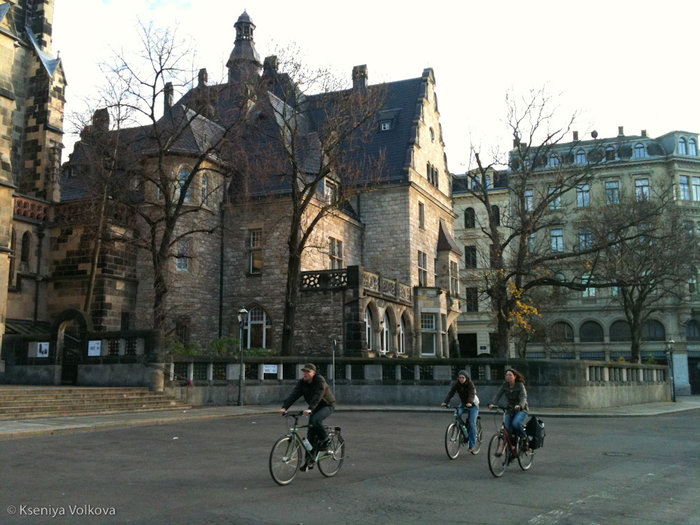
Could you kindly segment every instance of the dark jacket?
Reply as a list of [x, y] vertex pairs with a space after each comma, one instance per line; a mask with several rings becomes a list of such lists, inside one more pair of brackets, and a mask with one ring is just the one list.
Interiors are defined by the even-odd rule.
[[500, 398], [505, 393], [509, 409], [519, 405], [523, 411], [528, 411], [527, 392], [524, 384], [517, 380], [512, 388], [505, 381], [492, 400], [491, 404], [497, 405]]
[[463, 385], [459, 380], [454, 383], [451, 388], [444, 401], [445, 405], [449, 403], [453, 396], [457, 393], [463, 405], [469, 403], [475, 404], [476, 391], [474, 383], [468, 378], [467, 378]]
[[334, 407], [336, 402], [335, 398], [323, 376], [317, 373], [313, 377], [311, 381], [307, 382], [302, 379], [298, 381], [294, 389], [288, 397], [284, 400], [283, 407], [286, 411], [298, 398], [302, 396], [308, 404], [308, 408], [314, 413], [319, 409], [326, 406]]

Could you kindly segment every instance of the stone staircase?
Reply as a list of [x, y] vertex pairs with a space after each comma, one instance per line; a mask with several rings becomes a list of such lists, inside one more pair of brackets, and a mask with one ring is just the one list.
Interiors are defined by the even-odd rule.
[[191, 407], [164, 394], [150, 391], [145, 387], [64, 387], [42, 386], [4, 386], [0, 387], [0, 420], [63, 416], [163, 410], [179, 410]]

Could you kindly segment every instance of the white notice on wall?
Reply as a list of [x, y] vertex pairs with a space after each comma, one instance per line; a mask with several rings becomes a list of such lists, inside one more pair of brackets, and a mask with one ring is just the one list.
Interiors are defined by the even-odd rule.
[[44, 358], [48, 357], [49, 355], [49, 342], [37, 342], [37, 357]]
[[278, 365], [271, 365], [265, 364], [264, 367], [264, 374], [277, 374], [278, 372]]
[[88, 344], [88, 356], [99, 356], [101, 355], [101, 351], [102, 341], [100, 340], [91, 340]]

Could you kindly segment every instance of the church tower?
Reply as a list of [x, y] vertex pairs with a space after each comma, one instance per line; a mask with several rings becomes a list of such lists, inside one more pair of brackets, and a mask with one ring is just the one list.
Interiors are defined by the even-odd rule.
[[259, 75], [262, 68], [262, 64], [254, 45], [253, 34], [255, 26], [248, 14], [245, 10], [240, 16], [234, 26], [236, 30], [236, 38], [234, 44], [234, 48], [226, 65], [229, 71], [228, 79], [229, 83], [235, 83], [243, 81], [255, 75]]

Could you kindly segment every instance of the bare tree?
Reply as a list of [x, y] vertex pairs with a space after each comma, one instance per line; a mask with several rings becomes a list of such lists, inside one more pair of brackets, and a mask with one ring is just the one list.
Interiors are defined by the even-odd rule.
[[[304, 250], [310, 247], [315, 229], [326, 216], [345, 213], [344, 208], [359, 192], [371, 189], [382, 177], [383, 153], [371, 149], [371, 139], [376, 130], [378, 110], [382, 109], [384, 91], [381, 86], [356, 86], [351, 89], [342, 89], [342, 83], [328, 70], [309, 68], [289, 53], [289, 57], [278, 63], [277, 57], [267, 57], [256, 105], [248, 109], [248, 115], [268, 115], [268, 119], [247, 119], [232, 160], [237, 179], [239, 202], [244, 203], [254, 197], [269, 194], [272, 187], [289, 197], [283, 204], [288, 222], [286, 279], [281, 349], [283, 355], [293, 352], [295, 318]], [[277, 73], [278, 65], [284, 73]]]

